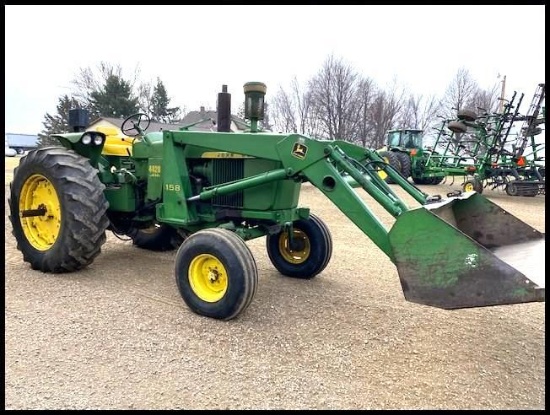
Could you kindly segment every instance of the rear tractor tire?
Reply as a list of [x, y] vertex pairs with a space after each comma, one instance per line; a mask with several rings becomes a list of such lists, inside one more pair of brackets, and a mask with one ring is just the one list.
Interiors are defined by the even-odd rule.
[[396, 154], [399, 160], [400, 166], [400, 172], [403, 176], [404, 178], [408, 179], [411, 175], [411, 159], [409, 154], [404, 152], [397, 152]]
[[178, 232], [176, 229], [168, 225], [155, 223], [155, 224], [148, 228], [142, 229], [136, 229], [131, 235], [133, 244], [142, 249], [161, 252], [164, 251], [171, 251], [179, 248], [184, 239]]
[[[399, 172], [401, 172], [401, 164], [399, 159], [396, 153], [391, 151], [383, 151], [379, 153], [379, 154], [386, 164], [388, 164], [392, 167]], [[381, 178], [388, 184], [393, 184], [394, 182], [390, 177], [385, 171], [381, 169], [378, 173]]]
[[68, 149], [61, 147], [44, 147], [32, 151], [22, 157], [19, 164], [14, 170], [14, 178], [10, 185], [10, 196], [8, 202], [10, 211], [9, 218], [13, 228], [12, 232], [17, 242], [17, 249], [22, 252], [24, 261], [29, 263], [32, 268], [43, 272], [60, 273], [77, 271], [91, 264], [101, 251], [101, 246], [106, 242], [106, 233], [109, 223], [106, 213], [108, 205], [103, 192], [104, 188], [97, 175], [97, 171], [89, 164], [89, 160]]
[[175, 259], [175, 276], [178, 289], [184, 301], [191, 310], [197, 314], [215, 319], [228, 320], [235, 318], [245, 310], [251, 302], [256, 291], [258, 279], [258, 273], [256, 263], [250, 250], [243, 239], [230, 230], [219, 228], [212, 228], [199, 231], [186, 238], [179, 248]]
[[324, 270], [331, 259], [333, 246], [332, 241], [332, 237], [328, 228], [322, 220], [314, 214], [310, 214], [309, 218], [298, 220], [293, 223], [292, 240], [289, 236], [288, 230], [283, 229], [280, 233], [266, 236], [266, 245], [268, 256], [277, 270], [284, 276], [302, 279], [312, 279]]

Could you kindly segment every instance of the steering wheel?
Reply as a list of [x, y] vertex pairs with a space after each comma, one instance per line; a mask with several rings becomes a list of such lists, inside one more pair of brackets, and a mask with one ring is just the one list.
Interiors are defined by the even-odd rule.
[[149, 126], [151, 121], [150, 117], [144, 113], [138, 113], [131, 115], [124, 120], [121, 126], [122, 133], [126, 135], [131, 137], [135, 137], [139, 135], [142, 135]]

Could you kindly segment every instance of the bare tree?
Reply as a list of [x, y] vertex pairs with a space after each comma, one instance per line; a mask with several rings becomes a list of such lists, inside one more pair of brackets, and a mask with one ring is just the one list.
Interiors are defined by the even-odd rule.
[[498, 102], [497, 87], [486, 91], [479, 88], [465, 68], [459, 70], [441, 99], [433, 95], [428, 96], [407, 94], [405, 88], [399, 86], [396, 79], [388, 91], [377, 88], [373, 80], [358, 73], [340, 58], [329, 55], [318, 73], [303, 86], [294, 78], [288, 89], [280, 88], [272, 100], [270, 116], [276, 131], [295, 132], [319, 138], [340, 139], [356, 143], [365, 147], [380, 148], [385, 144], [387, 131], [396, 128], [413, 128], [428, 131], [441, 124], [442, 119], [456, 119], [457, 109], [474, 109], [478, 107], [495, 109]]
[[147, 113], [149, 113], [149, 109], [153, 107], [153, 87], [152, 82], [148, 83], [142, 83], [136, 87], [136, 93], [138, 100], [140, 111]]
[[293, 132], [316, 137], [320, 136], [319, 118], [316, 113], [316, 109], [313, 105], [312, 98], [312, 92], [308, 83], [306, 87], [301, 86], [296, 77], [294, 77], [290, 85], [290, 89], [287, 93], [281, 86], [272, 101], [270, 108], [271, 121], [276, 131], [287, 132]]
[[404, 89], [400, 89], [395, 81], [389, 91], [379, 91], [370, 108], [369, 115], [369, 119], [372, 130], [372, 136], [369, 145], [374, 148], [380, 148], [385, 144], [387, 131], [394, 128], [398, 128], [401, 126], [395, 125], [400, 123], [399, 116], [403, 110], [404, 102], [403, 98], [405, 94]]
[[421, 129], [425, 130], [433, 126], [436, 117], [440, 110], [440, 100], [433, 95], [427, 96], [411, 94], [405, 102], [401, 116], [401, 128]]
[[356, 71], [341, 59], [330, 55], [317, 75], [312, 79], [310, 88], [313, 92], [313, 101], [323, 127], [323, 134], [331, 139], [335, 138], [350, 141], [355, 141], [357, 134], [356, 126], [361, 107], [361, 96], [358, 92], [361, 77]]
[[357, 109], [358, 110], [356, 127], [357, 135], [355, 142], [366, 148], [371, 141], [370, 139], [373, 135], [374, 130], [372, 125], [369, 121], [369, 109], [373, 103], [376, 92], [376, 87], [370, 78], [362, 78], [359, 82], [357, 90], [357, 97], [360, 104]]
[[469, 109], [473, 108], [468, 108], [472, 103], [474, 96], [479, 89], [477, 82], [472, 78], [469, 71], [465, 68], [460, 68], [454, 78], [449, 85], [446, 90], [442, 100], [442, 115], [447, 118], [451, 118], [456, 117], [457, 110]]
[[478, 89], [473, 93], [468, 103], [468, 107], [475, 110], [479, 113], [496, 113], [500, 104], [499, 97], [499, 85], [495, 85], [489, 90]]
[[281, 86], [279, 90], [274, 96], [271, 101], [272, 102], [271, 109], [272, 118], [275, 125], [275, 130], [283, 132], [302, 132], [298, 130], [298, 124], [295, 112], [295, 106], [292, 98]]
[[[272, 132], [273, 130], [273, 126], [271, 120], [271, 105], [268, 101], [264, 101], [264, 111], [263, 118], [259, 123], [259, 128], [264, 131], [267, 131]], [[243, 107], [243, 115], [244, 113], [244, 105]]]

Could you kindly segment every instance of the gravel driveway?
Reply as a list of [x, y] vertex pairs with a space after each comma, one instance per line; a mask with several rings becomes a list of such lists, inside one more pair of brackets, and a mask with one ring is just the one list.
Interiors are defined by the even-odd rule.
[[[84, 271], [66, 275], [47, 275], [30, 269], [16, 249], [6, 212], [5, 267], [5, 409], [476, 409], [545, 409], [545, 302], [447, 311], [407, 302], [403, 297], [396, 269], [386, 256], [316, 189], [305, 185], [300, 200], [328, 224], [335, 242], [332, 260], [322, 274], [310, 281], [281, 277], [268, 260], [263, 238], [249, 242], [259, 269], [259, 288], [249, 308], [235, 320], [224, 322], [195, 315], [186, 307], [177, 290], [173, 270], [175, 252], [157, 253], [140, 250], [110, 234], [101, 255]], [[545, 197], [523, 198], [487, 191], [484, 195], [540, 231], [544, 232]], [[460, 185], [422, 186], [425, 192], [444, 194]], [[386, 224], [391, 220], [377, 203], [370, 208]]]

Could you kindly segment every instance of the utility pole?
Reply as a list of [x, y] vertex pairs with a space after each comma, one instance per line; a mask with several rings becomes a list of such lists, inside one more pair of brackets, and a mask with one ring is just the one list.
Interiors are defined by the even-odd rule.
[[504, 107], [505, 88], [506, 80], [506, 75], [504, 75], [502, 81], [501, 80], [502, 86], [501, 91], [500, 102], [500, 106], [499, 111], [502, 115]]

